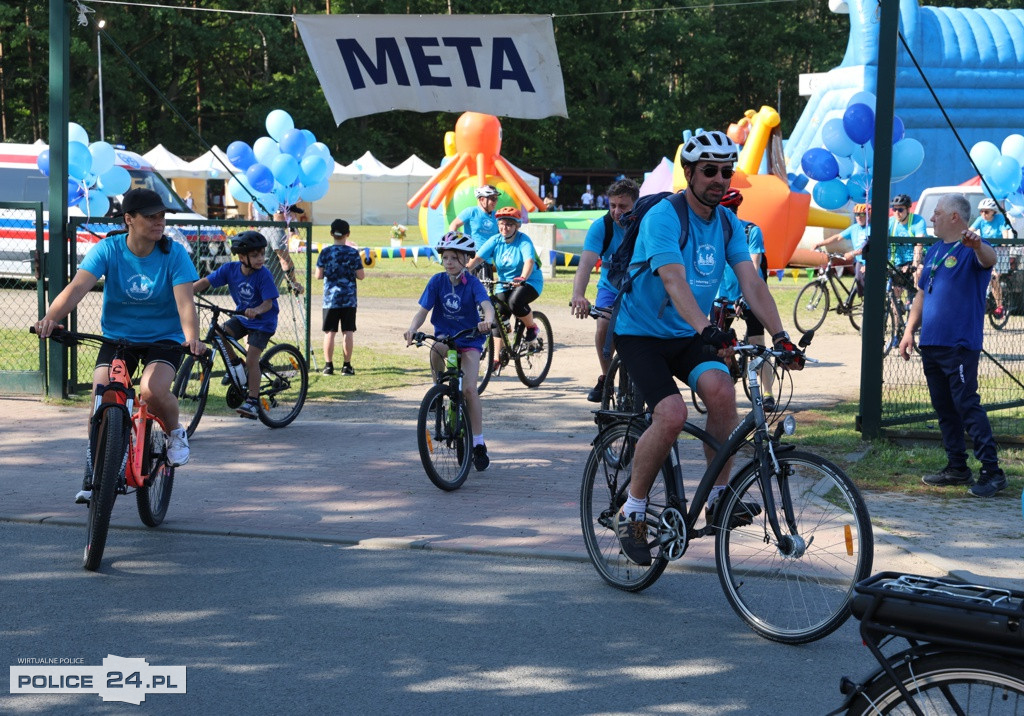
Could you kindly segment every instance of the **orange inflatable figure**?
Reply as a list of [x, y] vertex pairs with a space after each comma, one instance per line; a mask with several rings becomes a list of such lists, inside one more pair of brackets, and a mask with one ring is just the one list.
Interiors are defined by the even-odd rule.
[[[500, 155], [501, 143], [501, 124], [496, 116], [467, 111], [458, 119], [455, 129], [455, 150], [450, 161], [439, 169], [416, 193], [406, 204], [410, 208], [420, 205], [425, 208], [436, 209], [444, 202], [450, 202], [461, 177], [476, 175], [477, 187], [490, 183], [489, 176], [500, 176], [507, 184], [515, 201], [529, 212], [544, 211], [543, 202]], [[438, 190], [431, 199], [431, 193], [436, 186]]]

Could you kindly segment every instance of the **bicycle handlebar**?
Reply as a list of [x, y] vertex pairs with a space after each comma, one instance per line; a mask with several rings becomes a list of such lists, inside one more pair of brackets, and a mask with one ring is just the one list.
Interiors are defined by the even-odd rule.
[[[147, 342], [135, 342], [124, 339], [113, 339], [105, 336], [69, 330], [59, 326], [55, 328], [47, 338], [68, 346], [76, 345], [84, 341], [106, 344], [126, 348], [155, 348], [172, 349], [187, 354], [191, 351], [187, 345]], [[32, 335], [37, 333], [34, 326], [30, 326], [29, 331]]]
[[471, 327], [451, 336], [436, 336], [422, 332], [413, 333], [412, 341], [417, 347], [421, 347], [426, 339], [435, 342], [441, 342], [446, 344], [453, 345], [455, 341], [463, 338], [471, 338], [478, 337], [484, 334], [480, 334], [476, 327]]
[[595, 320], [601, 318], [610, 318], [613, 309], [605, 307], [598, 307], [592, 304], [589, 313], [590, 317], [594, 318]]
[[233, 309], [229, 309], [218, 305], [207, 299], [198, 295], [194, 297], [197, 309], [201, 307], [212, 311], [216, 314], [221, 313], [234, 316], [240, 316], [245, 317], [244, 311], [238, 311]]

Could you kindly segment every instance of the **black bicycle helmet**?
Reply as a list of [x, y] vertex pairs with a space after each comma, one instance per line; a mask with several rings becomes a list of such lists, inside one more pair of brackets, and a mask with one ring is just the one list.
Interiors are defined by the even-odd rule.
[[265, 250], [268, 244], [266, 238], [259, 232], [250, 230], [240, 233], [233, 238], [231, 244], [231, 252], [234, 254], [246, 254], [260, 250]]
[[891, 208], [905, 208], [909, 209], [912, 203], [912, 202], [909, 196], [905, 194], [899, 194], [893, 198], [890, 204]]

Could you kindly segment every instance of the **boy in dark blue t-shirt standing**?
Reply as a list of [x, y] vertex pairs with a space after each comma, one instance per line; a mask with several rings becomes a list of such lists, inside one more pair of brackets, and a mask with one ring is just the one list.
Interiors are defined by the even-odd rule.
[[[233, 253], [239, 255], [239, 260], [224, 264], [208, 276], [200, 279], [193, 284], [193, 293], [197, 294], [211, 287], [227, 286], [239, 312], [243, 312], [246, 317], [234, 316], [222, 325], [227, 333], [236, 338], [247, 337], [247, 350], [245, 360], [248, 394], [247, 399], [235, 410], [244, 417], [254, 419], [258, 417], [258, 395], [261, 373], [259, 366], [260, 357], [277, 328], [279, 308], [278, 301], [279, 293], [272, 275], [264, 265], [267, 240], [257, 231], [246, 231], [233, 238], [231, 248]], [[228, 350], [234, 359], [229, 345]]]
[[323, 308], [324, 356], [325, 360], [324, 375], [334, 374], [333, 358], [336, 336], [340, 326], [343, 335], [343, 355], [344, 361], [341, 374], [350, 376], [355, 374], [351, 364], [356, 323], [357, 297], [356, 281], [364, 279], [364, 270], [361, 258], [357, 250], [346, 243], [351, 229], [347, 221], [338, 218], [330, 225], [334, 244], [323, 249], [317, 258], [316, 279], [324, 279]]

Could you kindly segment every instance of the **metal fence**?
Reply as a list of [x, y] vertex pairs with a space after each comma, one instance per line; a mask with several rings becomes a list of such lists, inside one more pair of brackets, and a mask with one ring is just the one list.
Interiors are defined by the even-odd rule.
[[[991, 240], [1001, 260], [997, 267], [1004, 269], [1000, 276], [1005, 313], [997, 315], [994, 297], [989, 293], [985, 324], [984, 345], [979, 363], [978, 378], [982, 407], [987, 411], [997, 440], [1002, 443], [1024, 443], [1024, 240]], [[889, 436], [941, 440], [936, 414], [932, 407], [919, 355], [914, 353], [910, 361], [904, 361], [893, 346], [884, 359], [882, 365], [882, 433]]]

